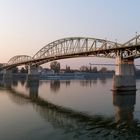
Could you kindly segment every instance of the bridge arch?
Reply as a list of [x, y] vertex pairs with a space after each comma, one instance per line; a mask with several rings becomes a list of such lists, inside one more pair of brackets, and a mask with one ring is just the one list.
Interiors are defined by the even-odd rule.
[[129, 46], [135, 46], [140, 45], [140, 35], [136, 35], [136, 36], [129, 40], [123, 44], [124, 47]]
[[[110, 41], [102, 39], [91, 38], [83, 37], [68, 37], [70, 38], [65, 38], [54, 41], [48, 44], [39, 50], [33, 57], [34, 60], [41, 60], [36, 63], [42, 63], [42, 64], [46, 62], [45, 60], [50, 61], [54, 60], [59, 59], [84, 56], [92, 56], [103, 57], [114, 58], [115, 56], [115, 55], [112, 50], [112, 52], [111, 53], [110, 49], [113, 49], [121, 46], [122, 45], [115, 42]], [[48, 58], [49, 60], [46, 59]], [[52, 59], [49, 59], [50, 58]]]
[[14, 64], [26, 62], [32, 60], [32, 57], [27, 55], [17, 55], [13, 57], [8, 61], [7, 65], [14, 65]]
[[140, 35], [137, 35], [137, 36], [133, 38], [127, 42], [123, 44], [121, 44], [114, 42], [108, 40], [95, 38], [85, 37], [72, 37], [60, 39], [52, 42], [48, 44], [39, 50], [33, 57], [26, 55], [18, 55], [13, 57], [5, 64], [0, 68], [3, 69], [4, 69], [12, 67], [17, 66], [24, 64], [36, 66], [55, 60], [62, 59], [78, 57], [91, 56], [98, 57], [115, 58], [119, 52], [123, 59], [131, 59], [129, 58], [135, 59], [140, 57], [140, 48], [139, 50], [140, 42]]

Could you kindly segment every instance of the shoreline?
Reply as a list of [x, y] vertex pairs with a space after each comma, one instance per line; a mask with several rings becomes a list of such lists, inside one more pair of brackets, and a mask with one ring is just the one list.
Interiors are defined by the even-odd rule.
[[[115, 73], [108, 72], [106, 73], [67, 73], [51, 74], [39, 74], [39, 80], [70, 80], [77, 79], [77, 80], [84, 79], [82, 80], [86, 79], [88, 80], [89, 79], [98, 79], [113, 78], [114, 74]], [[12, 79], [27, 79], [27, 73], [17, 74], [13, 73], [15, 74], [12, 74]], [[136, 74], [136, 79], [140, 79], [140, 74]], [[4, 78], [3, 77], [3, 74], [0, 74], [0, 79]]]

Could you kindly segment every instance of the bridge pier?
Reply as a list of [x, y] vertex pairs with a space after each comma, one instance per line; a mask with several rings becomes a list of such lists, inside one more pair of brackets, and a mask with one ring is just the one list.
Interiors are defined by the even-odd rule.
[[12, 80], [12, 70], [10, 69], [6, 69], [4, 70], [3, 71], [3, 79], [7, 81]]
[[27, 86], [29, 90], [29, 94], [30, 98], [34, 99], [38, 98], [38, 94], [39, 84], [39, 80], [34, 80], [36, 81], [31, 82], [33, 81], [27, 81]]
[[1, 74], [2, 74], [1, 83], [2, 85], [3, 83], [3, 86], [9, 89], [11, 89], [13, 79], [11, 78], [13, 78], [12, 74], [12, 70], [8, 69], [4, 69]]
[[136, 90], [136, 81], [135, 74], [134, 61], [132, 58], [131, 60], [129, 59], [126, 60], [121, 58], [120, 56], [117, 56], [116, 59], [115, 74], [114, 79], [113, 90], [122, 91], [129, 91]]
[[28, 72], [27, 81], [29, 81], [34, 82], [39, 81], [39, 76], [38, 67], [34, 66], [29, 66], [28, 68]]
[[123, 122], [128, 122], [125, 124], [130, 125], [131, 125], [131, 123], [133, 120], [134, 107], [136, 103], [136, 91], [127, 91], [122, 94], [121, 92], [114, 92], [113, 95], [113, 104], [115, 108], [115, 120], [118, 125], [119, 125], [119, 123], [121, 124]]

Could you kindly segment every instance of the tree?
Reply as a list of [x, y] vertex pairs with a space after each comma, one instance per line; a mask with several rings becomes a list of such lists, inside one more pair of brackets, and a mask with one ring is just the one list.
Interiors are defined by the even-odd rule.
[[98, 72], [97, 67], [93, 67], [92, 72], [97, 72], [97, 70]]
[[89, 70], [89, 68], [88, 67], [83, 65], [83, 66], [80, 67], [80, 71], [84, 72], [88, 72]]
[[20, 71], [20, 73], [27, 73], [28, 72], [23, 66]]
[[29, 66], [27, 65], [25, 65], [25, 69], [28, 74], [28, 72]]
[[100, 72], [107, 72], [107, 68], [106, 67], [102, 67], [100, 70]]
[[67, 66], [66, 64], [66, 70], [64, 71], [68, 72], [71, 72], [70, 66]]
[[50, 67], [53, 71], [54, 70], [55, 73], [58, 73], [60, 70], [60, 63], [56, 61], [54, 61], [50, 63]]
[[14, 67], [13, 69], [12, 67], [12, 73], [18, 73], [18, 67]]

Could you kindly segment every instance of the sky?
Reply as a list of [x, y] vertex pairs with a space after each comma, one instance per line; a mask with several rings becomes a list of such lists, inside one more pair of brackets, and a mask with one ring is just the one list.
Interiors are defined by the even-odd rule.
[[[113, 41], [117, 40], [118, 43], [123, 43], [135, 36], [136, 32], [140, 33], [140, 20], [139, 16], [140, 10], [140, 0], [0, 0], [0, 63], [5, 63], [11, 58], [16, 55], [24, 55], [24, 54], [32, 56], [44, 46], [49, 43], [58, 39], [77, 36], [98, 38], [107, 39]], [[83, 58], [64, 60], [59, 61], [64, 68], [66, 64], [71, 66], [72, 68], [76, 68], [82, 65], [89, 65], [89, 63], [114, 63], [114, 60], [109, 59], [97, 58]], [[135, 62], [140, 64], [139, 59]]]

